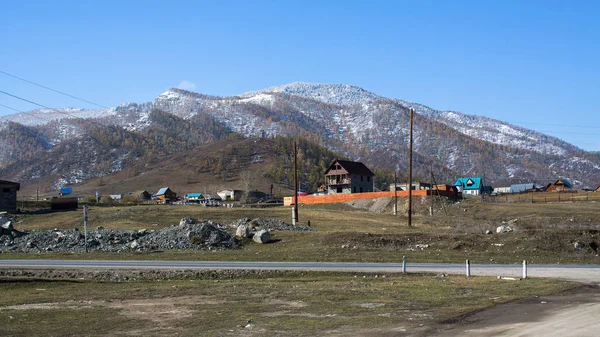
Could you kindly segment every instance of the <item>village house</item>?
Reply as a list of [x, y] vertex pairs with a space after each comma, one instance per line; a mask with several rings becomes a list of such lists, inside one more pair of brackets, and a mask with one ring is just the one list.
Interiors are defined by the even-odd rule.
[[156, 193], [156, 197], [159, 202], [164, 203], [171, 203], [177, 200], [177, 194], [171, 190], [170, 189], [169, 187], [165, 187], [161, 189]]
[[458, 191], [463, 193], [463, 195], [473, 195], [490, 194], [495, 190], [490, 186], [484, 186], [483, 182], [481, 177], [465, 177], [461, 178], [458, 178], [454, 185], [458, 188]]
[[16, 212], [17, 208], [17, 193], [20, 189], [20, 184], [18, 183], [4, 180], [0, 180], [0, 212]]
[[511, 187], [509, 186], [505, 186], [501, 187], [494, 187], [494, 192], [497, 194], [505, 194], [510, 193]]
[[550, 192], [558, 192], [570, 190], [572, 189], [572, 185], [571, 184], [568, 180], [564, 179], [559, 179], [554, 182], [555, 183], [550, 183], [546, 186], [545, 191]]
[[217, 195], [224, 201], [228, 200], [231, 201], [239, 201], [243, 195], [243, 191], [239, 190], [227, 189], [226, 190], [222, 190], [217, 192]]
[[186, 202], [200, 203], [200, 200], [203, 199], [202, 193], [189, 193], [184, 196]]
[[544, 186], [538, 185], [534, 183], [523, 183], [521, 184], [512, 184], [510, 188], [510, 193], [516, 193], [535, 192], [539, 192], [543, 190]]
[[150, 193], [145, 190], [140, 190], [132, 193], [132, 195], [136, 197], [138, 201], [146, 201], [151, 200], [152, 196]]
[[353, 193], [374, 192], [374, 183], [373, 181], [374, 173], [361, 162], [357, 162], [341, 160], [334, 160], [325, 172], [325, 177], [328, 188], [328, 194], [344, 194]]

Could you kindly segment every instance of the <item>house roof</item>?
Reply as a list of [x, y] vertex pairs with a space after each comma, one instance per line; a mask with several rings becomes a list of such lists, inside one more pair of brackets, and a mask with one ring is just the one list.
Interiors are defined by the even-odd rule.
[[365, 176], [374, 176], [374, 173], [365, 165], [361, 162], [350, 161], [342, 160], [334, 160], [325, 172], [325, 175], [327, 175], [329, 171], [333, 170], [335, 164], [337, 163], [345, 170], [350, 174], [355, 174]]
[[21, 189], [20, 188], [20, 184], [18, 183], [0, 179], [0, 185], [5, 185], [16, 186], [17, 190]]
[[564, 179], [559, 179], [555, 181], [554, 185], [559, 185], [561, 184], [568, 188], [571, 188], [572, 186], [570, 182], [568, 180]]
[[157, 197], [159, 195], [163, 195], [170, 189], [167, 187], [166, 187], [159, 189], [160, 190], [156, 193]]
[[202, 193], [188, 193], [187, 195], [188, 199], [190, 197], [201, 197], [202, 195]]
[[510, 193], [517, 193], [524, 192], [535, 187], [535, 184], [533, 183], [525, 183], [523, 184], [512, 184], [510, 187]]
[[462, 178], [458, 178], [456, 182], [455, 181], [454, 186], [462, 186], [464, 190], [478, 190], [480, 189], [482, 185], [481, 184], [482, 178], [478, 177], [464, 177]]

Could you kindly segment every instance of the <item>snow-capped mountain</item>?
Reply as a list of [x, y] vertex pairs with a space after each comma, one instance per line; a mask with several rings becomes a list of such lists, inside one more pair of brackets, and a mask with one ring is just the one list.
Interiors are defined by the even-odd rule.
[[[593, 184], [600, 179], [600, 155], [583, 151], [559, 139], [493, 119], [450, 111], [441, 111], [395, 98], [387, 98], [355, 86], [340, 84], [315, 84], [298, 82], [228, 97], [209, 96], [179, 89], [171, 89], [161, 94], [152, 102], [138, 104], [131, 103], [104, 110], [85, 110], [75, 109], [52, 111], [42, 110], [0, 117], [0, 137], [10, 138], [6, 131], [13, 122], [32, 128], [26, 133], [41, 143], [36, 149], [45, 151], [65, 141], [83, 136], [85, 125], [81, 120], [92, 121], [97, 125], [115, 125], [131, 133], [146, 134], [151, 132], [156, 122], [155, 110], [167, 112], [188, 126], [181, 128], [187, 130], [199, 120], [210, 125], [219, 125], [234, 132], [249, 136], [299, 135], [318, 142], [353, 159], [359, 159], [374, 165], [400, 170], [405, 169], [406, 148], [408, 141], [408, 108], [414, 108], [417, 114], [414, 121], [416, 162], [424, 175], [431, 164], [449, 170], [457, 175], [485, 175], [491, 181], [526, 179], [532, 180], [549, 179], [560, 176]], [[23, 157], [15, 146], [0, 146], [0, 167]]]

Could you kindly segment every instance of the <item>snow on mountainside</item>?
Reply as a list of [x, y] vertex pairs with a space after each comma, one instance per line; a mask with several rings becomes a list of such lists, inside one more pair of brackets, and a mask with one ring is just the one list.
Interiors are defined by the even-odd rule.
[[91, 110], [76, 108], [59, 108], [57, 109], [41, 109], [18, 113], [4, 116], [0, 116], [0, 128], [10, 122], [16, 122], [25, 125], [33, 126], [46, 124], [52, 121], [71, 118], [100, 118], [116, 114], [117, 110], [116, 108], [103, 109], [97, 110]]
[[403, 100], [383, 97], [355, 86], [339, 84], [320, 84], [296, 82], [289, 84], [246, 93], [240, 96], [250, 98], [267, 93], [283, 93], [303, 97], [330, 104], [346, 106], [361, 105], [368, 114], [370, 103], [380, 100], [392, 100], [406, 108], [413, 108], [415, 112], [430, 118], [433, 118], [466, 135], [472, 137], [493, 143], [545, 154], [563, 155], [577, 148], [556, 138], [552, 137], [530, 130], [489, 118], [450, 111], [439, 111], [420, 104], [408, 102]]
[[[403, 162], [404, 150], [408, 142], [408, 108], [414, 108], [417, 113], [415, 120], [415, 150], [420, 158], [416, 162], [420, 165], [429, 165], [433, 162], [440, 162], [447, 168], [463, 174], [479, 174], [485, 169], [488, 177], [510, 178], [560, 174], [564, 176], [600, 174], [600, 156], [585, 152], [559, 139], [493, 119], [450, 111], [436, 110], [423, 105], [384, 97], [355, 86], [340, 84], [330, 85], [298, 82], [230, 97], [211, 96], [172, 88], [161, 94], [152, 102], [123, 104], [117, 107], [101, 110], [63, 109], [59, 111], [83, 118], [93, 118], [100, 124], [121, 126], [129, 132], [139, 133], [152, 132], [156, 121], [151, 117], [155, 109], [171, 114], [192, 126], [195, 120], [211, 120], [229, 130], [248, 136], [298, 135], [317, 140], [325, 146], [355, 159], [380, 158], [373, 161], [385, 166]], [[0, 129], [10, 121], [36, 127], [49, 121], [40, 135], [47, 135], [46, 141], [53, 146], [82, 136], [79, 125], [64, 114], [49, 110], [36, 110], [32, 112], [0, 117]], [[18, 150], [15, 144], [0, 148], [0, 159], [16, 157], [8, 154]], [[0, 161], [0, 168], [7, 163]], [[403, 169], [400, 165], [394, 169]]]
[[268, 93], [282, 93], [290, 95], [298, 96], [330, 104], [347, 106], [352, 105], [359, 105], [369, 103], [379, 99], [388, 99], [356, 86], [340, 84], [329, 85], [321, 84], [297, 82], [286, 85], [268, 88], [267, 89], [244, 93], [241, 97], [254, 97], [261, 94]]

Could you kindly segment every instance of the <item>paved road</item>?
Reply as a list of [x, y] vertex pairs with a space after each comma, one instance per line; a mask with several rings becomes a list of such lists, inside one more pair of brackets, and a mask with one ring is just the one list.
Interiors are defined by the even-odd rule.
[[[0, 260], [0, 267], [37, 268], [104, 268], [151, 269], [249, 269], [339, 271], [370, 272], [400, 272], [402, 268], [402, 263], [366, 263], [316, 262], [235, 262], [213, 261], [163, 261], [151, 260], [147, 261], [133, 260]], [[600, 265], [528, 265], [528, 277], [549, 277], [588, 283], [600, 284]], [[471, 264], [471, 275], [478, 276], [493, 276], [522, 277], [522, 264]], [[421, 263], [407, 263], [407, 272], [429, 272], [455, 274], [465, 274], [465, 264]]]

